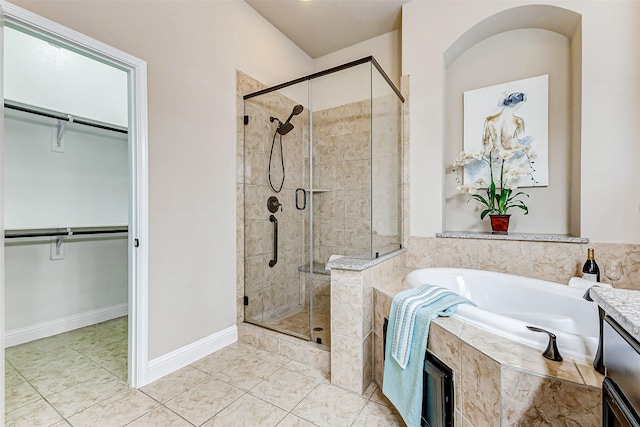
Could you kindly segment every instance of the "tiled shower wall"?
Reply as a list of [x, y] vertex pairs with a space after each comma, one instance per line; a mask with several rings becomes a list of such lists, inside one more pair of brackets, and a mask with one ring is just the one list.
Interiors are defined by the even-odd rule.
[[361, 256], [369, 254], [370, 248], [371, 219], [370, 184], [370, 142], [371, 102], [368, 100], [333, 108], [314, 113], [313, 119], [314, 157], [313, 174], [315, 188], [322, 191], [314, 193], [314, 257], [316, 262], [325, 263], [331, 255]]
[[395, 93], [316, 112], [313, 116], [313, 130], [314, 188], [322, 190], [315, 193], [314, 224], [315, 262], [325, 263], [331, 255], [341, 255], [370, 258], [377, 252], [382, 254], [399, 248], [401, 231], [401, 167], [400, 130], [401, 112]]

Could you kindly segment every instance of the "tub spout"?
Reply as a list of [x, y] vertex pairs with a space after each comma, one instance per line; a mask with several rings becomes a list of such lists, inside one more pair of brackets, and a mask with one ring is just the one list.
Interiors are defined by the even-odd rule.
[[548, 334], [549, 338], [549, 342], [547, 347], [543, 353], [544, 357], [550, 360], [557, 361], [563, 361], [563, 357], [561, 356], [557, 346], [556, 339], [556, 335], [546, 330], [537, 327], [531, 326], [527, 326], [527, 330], [528, 329], [535, 332], [542, 332]]

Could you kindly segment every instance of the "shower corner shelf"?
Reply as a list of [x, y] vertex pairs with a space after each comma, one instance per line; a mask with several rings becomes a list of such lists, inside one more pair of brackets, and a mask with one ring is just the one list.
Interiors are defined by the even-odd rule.
[[320, 189], [315, 189], [309, 190], [311, 189], [305, 189], [306, 192], [311, 192], [315, 194], [318, 193], [323, 193], [331, 191], [328, 189], [322, 189], [318, 188]]

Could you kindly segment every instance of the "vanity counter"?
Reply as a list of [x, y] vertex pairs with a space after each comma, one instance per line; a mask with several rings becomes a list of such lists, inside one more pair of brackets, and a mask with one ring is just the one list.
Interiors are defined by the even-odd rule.
[[605, 288], [597, 286], [590, 288], [590, 297], [612, 318], [634, 338], [640, 342], [640, 291], [636, 290]]

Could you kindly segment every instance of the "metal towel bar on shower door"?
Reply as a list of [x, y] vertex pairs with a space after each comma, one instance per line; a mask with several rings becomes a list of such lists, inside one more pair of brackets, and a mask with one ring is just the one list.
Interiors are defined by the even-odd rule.
[[273, 223], [274, 223], [273, 242], [273, 259], [269, 261], [269, 267], [273, 267], [276, 265], [278, 256], [277, 254], [278, 252], [278, 222], [277, 218], [273, 215], [269, 215], [269, 221]]

